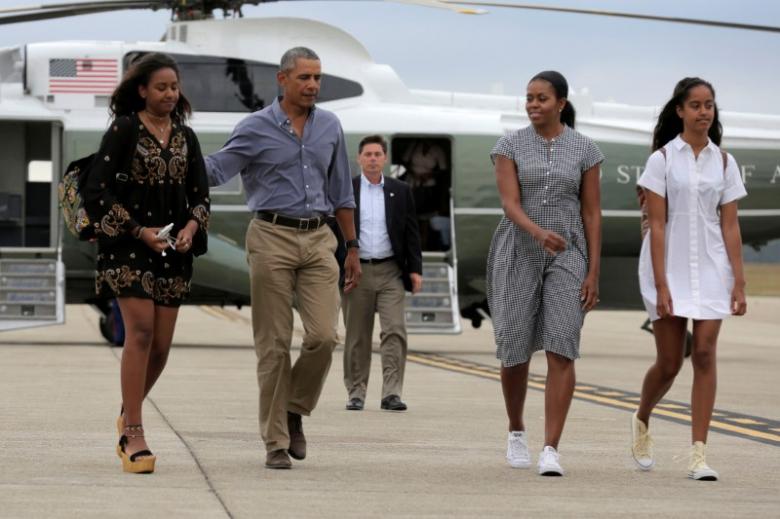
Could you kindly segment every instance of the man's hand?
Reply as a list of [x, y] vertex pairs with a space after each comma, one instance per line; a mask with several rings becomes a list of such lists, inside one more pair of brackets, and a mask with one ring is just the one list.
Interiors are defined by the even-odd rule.
[[351, 292], [359, 283], [362, 273], [359, 259], [358, 248], [349, 248], [347, 254], [344, 264], [345, 271], [344, 292], [345, 294]]
[[410, 277], [412, 285], [412, 293], [415, 294], [420, 291], [422, 287], [423, 279], [422, 275], [417, 273], [410, 273]]

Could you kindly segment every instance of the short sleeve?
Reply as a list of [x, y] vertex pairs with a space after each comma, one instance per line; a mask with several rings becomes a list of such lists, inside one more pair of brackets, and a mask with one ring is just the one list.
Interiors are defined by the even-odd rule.
[[492, 161], [494, 165], [496, 161], [496, 156], [503, 156], [511, 160], [514, 160], [513, 148], [509, 137], [505, 135], [500, 137], [490, 153], [491, 162]]
[[587, 139], [584, 155], [581, 164], [581, 173], [584, 173], [594, 166], [603, 162], [605, 158], [599, 147], [591, 139]]
[[740, 170], [734, 158], [731, 154], [727, 154], [727, 162], [725, 174], [724, 190], [719, 201], [719, 205], [723, 205], [740, 199], [746, 196], [747, 192], [743, 182]]
[[660, 151], [656, 151], [649, 156], [644, 170], [638, 181], [638, 185], [655, 193], [665, 198], [666, 196], [666, 159]]

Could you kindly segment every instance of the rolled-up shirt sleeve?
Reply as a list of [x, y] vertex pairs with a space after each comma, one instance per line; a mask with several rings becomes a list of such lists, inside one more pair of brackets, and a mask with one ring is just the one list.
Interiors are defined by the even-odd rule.
[[224, 184], [247, 167], [257, 155], [259, 150], [258, 143], [261, 137], [259, 129], [253, 122], [253, 117], [249, 116], [238, 124], [223, 148], [217, 152], [205, 157], [206, 170], [209, 186], [216, 186]]
[[328, 194], [330, 202], [335, 210], [343, 208], [356, 208], [354, 197], [350, 169], [345, 140], [342, 128], [339, 123], [338, 128], [338, 136], [329, 167], [328, 172]]

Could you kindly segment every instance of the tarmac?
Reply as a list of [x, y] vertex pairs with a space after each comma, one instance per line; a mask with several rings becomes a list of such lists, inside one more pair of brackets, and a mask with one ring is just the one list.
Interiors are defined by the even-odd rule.
[[[374, 355], [366, 410], [345, 411], [341, 348], [337, 349], [318, 409], [304, 421], [309, 456], [287, 472], [264, 469], [265, 452], [258, 434], [255, 362], [248, 308], [183, 307], [168, 366], [144, 407], [148, 443], [159, 459], [153, 475], [124, 474], [114, 449], [117, 438], [114, 424], [120, 403], [118, 370], [121, 348], [109, 348], [99, 335], [97, 314], [88, 306], [68, 306], [65, 325], [2, 333], [0, 346], [0, 517], [158, 518], [349, 517], [780, 517], [780, 428], [778, 402], [780, 359], [780, 297], [751, 297], [746, 317], [726, 320], [718, 344], [719, 388], [714, 423], [709, 440], [708, 462], [722, 475], [717, 483], [687, 480], [687, 455], [691, 431], [686, 416], [692, 378], [689, 361], [650, 426], [656, 442], [657, 466], [648, 474], [636, 470], [629, 452], [629, 419], [644, 373], [654, 359], [653, 337], [639, 328], [646, 316], [641, 312], [595, 311], [586, 320], [577, 370], [578, 387], [560, 447], [564, 478], [541, 478], [534, 469], [510, 469], [505, 461], [506, 421], [489, 323], [476, 331], [465, 323], [461, 336], [412, 335], [403, 396], [410, 410], [400, 413], [379, 410], [381, 375], [378, 353]], [[526, 422], [534, 461], [542, 446], [544, 357], [538, 353], [531, 364], [532, 378], [526, 406]], [[302, 328], [296, 320], [295, 351], [300, 343]]]

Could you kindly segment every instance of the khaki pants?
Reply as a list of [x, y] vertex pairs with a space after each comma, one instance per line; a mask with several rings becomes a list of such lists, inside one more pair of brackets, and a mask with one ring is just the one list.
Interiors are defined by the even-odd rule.
[[346, 330], [344, 357], [344, 382], [350, 398], [359, 398], [365, 401], [370, 370], [374, 321], [374, 314], [378, 311], [380, 322], [380, 350], [383, 377], [382, 398], [392, 395], [401, 396], [407, 350], [407, 339], [404, 315], [404, 304], [405, 294], [398, 265], [393, 260], [384, 263], [374, 264], [363, 263], [361, 282], [353, 291], [343, 296], [344, 315]]
[[[299, 231], [254, 218], [249, 225], [246, 236], [246, 247], [250, 273], [253, 333], [257, 358], [257, 377], [259, 389], [259, 420], [261, 436], [268, 451], [290, 448], [287, 421], [287, 411], [309, 416], [316, 405], [331, 363], [332, 353], [337, 343], [337, 324], [339, 301], [338, 281], [339, 269], [334, 255], [337, 240], [327, 225], [313, 231]], [[293, 324], [292, 303], [295, 296], [305, 331], [300, 355], [292, 368], [290, 356]]]

